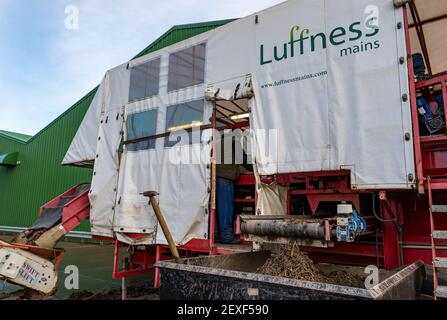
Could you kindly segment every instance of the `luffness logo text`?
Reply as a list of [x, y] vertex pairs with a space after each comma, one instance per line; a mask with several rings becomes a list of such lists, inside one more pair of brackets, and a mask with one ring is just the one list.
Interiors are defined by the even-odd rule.
[[307, 28], [302, 28], [296, 25], [291, 28], [288, 35], [288, 41], [282, 44], [269, 49], [263, 44], [260, 45], [260, 65], [266, 65], [282, 61], [300, 56], [306, 53], [312, 53], [318, 50], [325, 50], [330, 45], [336, 47], [341, 46], [340, 53], [341, 57], [373, 50], [380, 48], [380, 40], [374, 38], [380, 33], [378, 9], [376, 6], [368, 6], [364, 12], [369, 14], [364, 21], [356, 21], [345, 27], [341, 26], [333, 29], [328, 33], [322, 32], [312, 34], [311, 30]]

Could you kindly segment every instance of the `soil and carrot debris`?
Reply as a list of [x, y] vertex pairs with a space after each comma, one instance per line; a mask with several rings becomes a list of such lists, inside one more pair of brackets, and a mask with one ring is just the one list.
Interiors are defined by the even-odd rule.
[[316, 282], [320, 282], [360, 288], [364, 286], [364, 277], [361, 276], [340, 268], [334, 268], [329, 265], [316, 265], [313, 262], [305, 252], [300, 251], [299, 247], [296, 243], [291, 245], [283, 245], [276, 248], [272, 253], [270, 257], [257, 271], [256, 273], [276, 276]]

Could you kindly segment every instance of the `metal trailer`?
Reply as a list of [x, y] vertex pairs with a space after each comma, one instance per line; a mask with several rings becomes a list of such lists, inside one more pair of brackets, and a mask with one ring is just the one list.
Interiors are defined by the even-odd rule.
[[172, 261], [159, 262], [156, 266], [161, 270], [161, 276], [160, 299], [165, 300], [292, 300], [336, 300], [345, 299], [366, 300], [410, 300], [417, 299], [421, 291], [422, 282], [425, 272], [423, 263], [418, 261], [391, 275], [384, 276], [381, 282], [369, 289], [350, 287], [319, 282], [315, 282], [292, 279], [260, 274], [256, 273], [257, 268], [263, 265], [270, 255], [269, 251], [250, 252], [223, 256], [213, 256], [184, 259], [179, 263]]

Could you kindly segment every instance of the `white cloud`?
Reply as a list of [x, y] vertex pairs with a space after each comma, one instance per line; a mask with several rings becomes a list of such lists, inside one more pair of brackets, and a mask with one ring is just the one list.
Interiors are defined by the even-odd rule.
[[[218, 1], [206, 0], [167, 0], [160, 2], [141, 0], [114, 1], [104, 0], [65, 0], [58, 2], [44, 2], [43, 6], [48, 15], [45, 19], [50, 19], [47, 26], [51, 33], [48, 37], [43, 54], [46, 61], [43, 67], [32, 73], [23, 69], [23, 77], [36, 86], [35, 88], [22, 88], [18, 98], [18, 90], [4, 90], [9, 86], [7, 76], [0, 75], [0, 99], [4, 106], [8, 104], [8, 113], [1, 105], [0, 129], [15, 131], [33, 134], [37, 132], [99, 83], [105, 71], [130, 59], [173, 25], [231, 18], [242, 17], [284, 1], [280, 0], [224, 0]], [[78, 6], [80, 19], [79, 30], [66, 30], [64, 25], [65, 13], [65, 6], [70, 4]], [[9, 65], [19, 63], [21, 61], [9, 61]], [[0, 60], [2, 50], [9, 50], [0, 46]], [[0, 62], [0, 68], [7, 67]], [[9, 0], [2, 0], [3, 5]]]

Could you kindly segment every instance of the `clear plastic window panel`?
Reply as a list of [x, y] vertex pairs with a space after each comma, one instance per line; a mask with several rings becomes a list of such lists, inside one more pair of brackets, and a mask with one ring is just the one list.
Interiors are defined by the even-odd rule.
[[170, 54], [169, 61], [168, 90], [169, 92], [204, 83], [205, 73], [206, 44], [204, 43]]
[[153, 96], [158, 95], [159, 91], [160, 62], [162, 59], [158, 58], [133, 67], [132, 66], [130, 77], [129, 102], [132, 101], [144, 99]]
[[[145, 112], [130, 114], [127, 119], [127, 141], [145, 137], [152, 136], [156, 134], [157, 119], [158, 109], [153, 109]], [[150, 139], [146, 140], [133, 143], [127, 144], [127, 151], [135, 151], [151, 149], [155, 149], [155, 139]]]
[[[180, 129], [184, 131], [192, 127], [193, 124], [198, 125], [204, 124], [203, 123], [204, 105], [204, 101], [203, 99], [197, 100], [167, 107], [166, 120], [166, 132], [170, 132], [175, 134], [179, 132]], [[181, 141], [181, 137], [177, 137], [177, 140], [175, 140], [171, 137], [167, 136], [165, 140], [165, 147], [171, 147], [175, 145]], [[197, 143], [199, 141], [192, 141], [192, 132], [188, 131], [189, 144], [193, 143]]]

